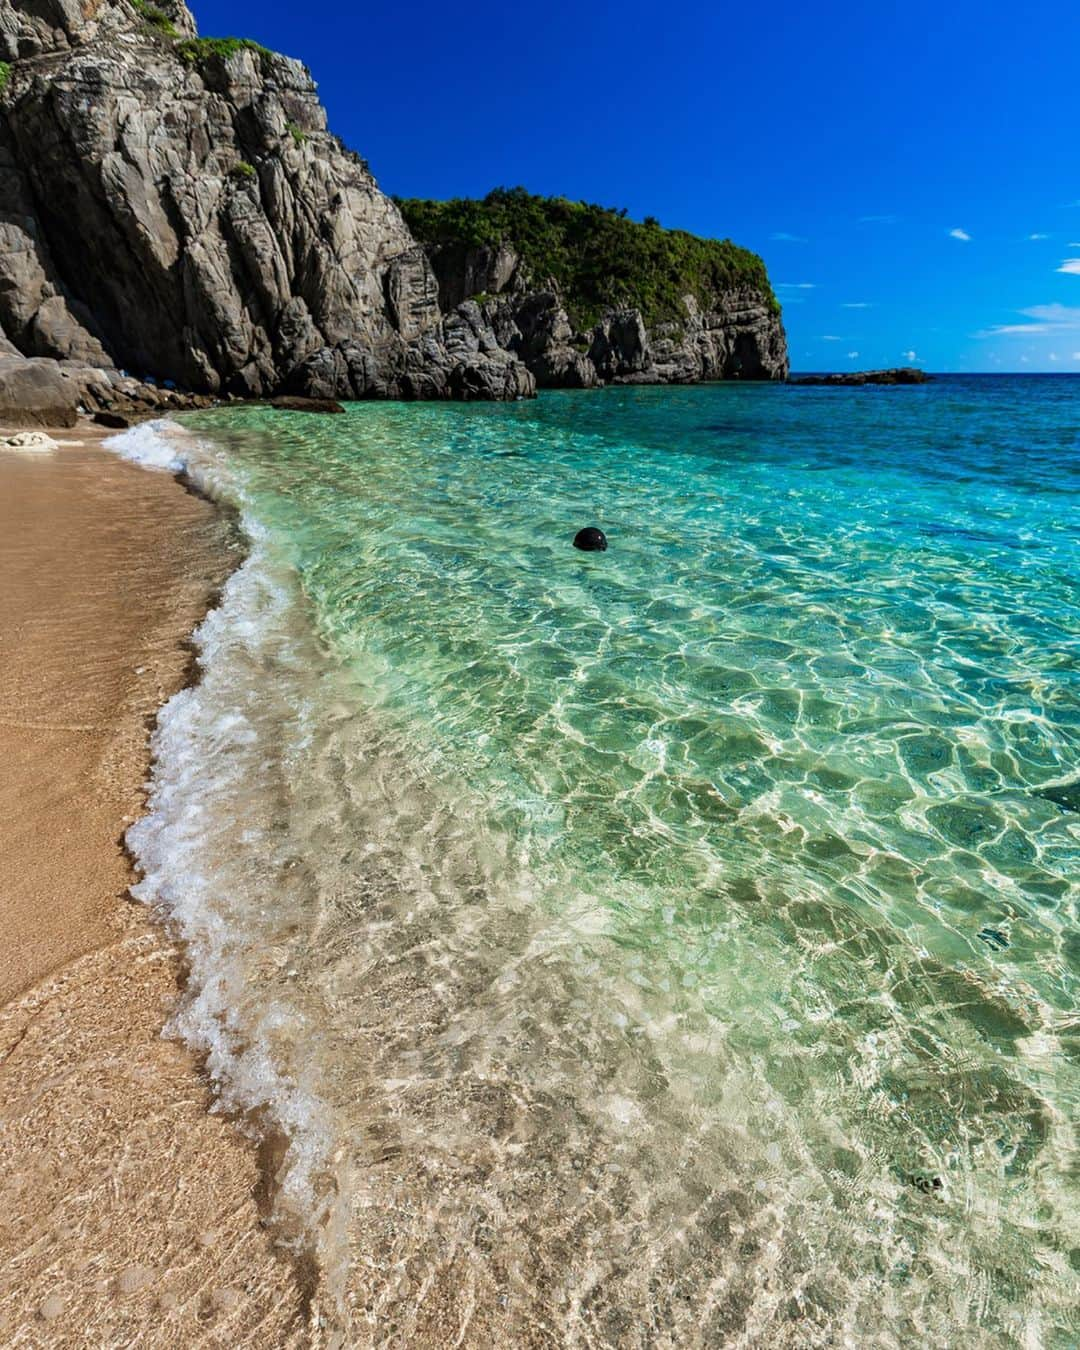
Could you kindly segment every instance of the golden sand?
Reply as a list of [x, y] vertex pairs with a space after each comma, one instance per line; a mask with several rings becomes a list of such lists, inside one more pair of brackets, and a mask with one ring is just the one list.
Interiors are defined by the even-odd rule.
[[190, 1054], [160, 1036], [183, 979], [179, 954], [164, 932], [126, 893], [132, 874], [122, 846], [122, 832], [140, 810], [154, 712], [185, 680], [189, 659], [183, 643], [236, 558], [228, 528], [214, 509], [164, 474], [141, 470], [100, 449], [98, 431], [83, 426], [72, 433], [51, 433], [66, 444], [47, 456], [0, 453], [0, 952], [0, 1344], [15, 1346], [292, 1346], [307, 1341], [304, 1294], [295, 1269], [262, 1226], [259, 1159], [237, 1125], [209, 1113], [211, 1094]]

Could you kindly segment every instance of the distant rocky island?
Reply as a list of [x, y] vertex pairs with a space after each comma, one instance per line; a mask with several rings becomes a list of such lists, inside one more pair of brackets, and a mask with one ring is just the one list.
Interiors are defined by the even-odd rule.
[[845, 372], [792, 377], [789, 382], [794, 385], [811, 386], [836, 386], [847, 387], [871, 385], [914, 385], [928, 383], [934, 378], [921, 369], [913, 367], [904, 367], [855, 372]]
[[493, 193], [481, 202], [394, 202], [380, 191], [365, 161], [330, 134], [310, 74], [302, 64], [244, 39], [201, 38], [182, 0], [18, 0], [0, 5], [0, 418], [33, 422], [73, 418], [75, 408], [118, 411], [181, 407], [205, 398], [289, 395], [321, 398], [508, 399], [531, 396], [538, 386], [786, 378], [788, 362], [780, 311], [760, 258], [734, 245], [627, 220], [622, 212], [512, 190]]

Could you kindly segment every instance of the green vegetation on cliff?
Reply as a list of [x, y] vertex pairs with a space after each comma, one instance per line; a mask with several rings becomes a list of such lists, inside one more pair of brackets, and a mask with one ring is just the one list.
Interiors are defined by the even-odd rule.
[[177, 44], [176, 50], [181, 59], [191, 65], [201, 65], [208, 60], [215, 59], [224, 61], [240, 51], [247, 50], [258, 54], [263, 64], [275, 54], [267, 48], [252, 40], [241, 38], [193, 38], [183, 40]]
[[625, 306], [639, 307], [648, 326], [664, 321], [683, 322], [687, 316], [681, 298], [689, 293], [706, 309], [717, 294], [746, 285], [765, 295], [774, 312], [780, 312], [761, 258], [727, 240], [704, 239], [680, 230], [666, 230], [652, 217], [638, 224], [621, 211], [567, 199], [534, 196], [522, 188], [496, 189], [481, 200], [395, 199], [412, 233], [423, 245], [451, 244], [469, 247], [508, 245], [519, 254], [537, 286], [551, 278], [557, 283], [575, 328], [588, 328], [609, 308]]
[[148, 24], [166, 37], [175, 39], [179, 36], [177, 30], [168, 15], [146, 0], [131, 0], [132, 6], [140, 17]]
[[9, 63], [0, 61], [0, 97], [2, 97], [11, 76], [11, 67]]

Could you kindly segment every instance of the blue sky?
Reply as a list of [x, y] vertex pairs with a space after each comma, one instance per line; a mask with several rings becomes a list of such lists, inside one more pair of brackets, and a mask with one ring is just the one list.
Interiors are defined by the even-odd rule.
[[859, 368], [916, 361], [932, 370], [1080, 370], [1080, 4], [1069, 0], [1018, 5], [1000, 0], [906, 0], [905, 5], [854, 0], [778, 0], [758, 7], [689, 0], [674, 4], [490, 3], [322, 3], [310, 10], [278, 0], [193, 0], [201, 31], [208, 36], [249, 36], [306, 61], [319, 85], [334, 131], [369, 160], [384, 190], [401, 195], [481, 195], [498, 184], [587, 199], [706, 235], [731, 238], [763, 254], [784, 308], [794, 369]]

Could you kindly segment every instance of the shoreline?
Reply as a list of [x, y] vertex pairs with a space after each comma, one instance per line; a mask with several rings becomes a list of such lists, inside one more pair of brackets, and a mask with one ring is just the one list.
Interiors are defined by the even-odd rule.
[[213, 1092], [193, 1054], [160, 1034], [183, 989], [184, 956], [161, 923], [127, 893], [135, 877], [122, 835], [143, 811], [151, 729], [161, 706], [195, 675], [188, 640], [239, 559], [228, 515], [180, 479], [126, 462], [100, 444], [113, 433], [85, 422], [68, 432], [49, 432], [62, 446], [50, 455], [0, 455], [0, 633], [4, 647], [0, 741], [6, 766], [0, 789], [9, 828], [0, 868], [8, 941], [0, 963], [0, 1321], [8, 1344], [160, 1343], [304, 1344], [309, 1303], [292, 1256], [276, 1248], [264, 1225], [267, 1181], [257, 1146], [213, 1108]]
[[[979, 517], [989, 497], [959, 504], [916, 408], [899, 424], [923, 459], [892, 484], [892, 433], [851, 422], [867, 468], [826, 478], [836, 441], [811, 409], [807, 442], [730, 476], [725, 512], [700, 513], [685, 464], [656, 436], [640, 438], [641, 472], [605, 485], [615, 544], [605, 593], [558, 532], [640, 424], [624, 420], [605, 438], [574, 417], [579, 480], [567, 483], [566, 406], [510, 436], [480, 417], [467, 458], [453, 435], [458, 417], [404, 414], [274, 441], [273, 417], [249, 416], [190, 456], [152, 431], [119, 447], [135, 463], [82, 448], [0, 464], [0, 631], [28, 645], [0, 664], [5, 714], [52, 769], [98, 735], [116, 772], [103, 796], [107, 841], [142, 807], [130, 844], [144, 871], [134, 894], [167, 912], [163, 935], [141, 909], [102, 892], [120, 930], [0, 1011], [0, 1165], [0, 1324], [17, 1344], [495, 1344], [617, 1339], [637, 1324], [683, 1340], [829, 1338], [855, 1313], [870, 1325], [898, 1315], [936, 1344], [952, 1335], [950, 1283], [1024, 1262], [1025, 1282], [988, 1286], [983, 1309], [960, 1309], [961, 1332], [993, 1336], [1036, 1300], [1067, 1322], [1066, 1219], [1021, 1248], [1011, 1238], [1060, 1183], [1067, 1078], [1045, 1079], [1060, 1008], [1043, 963], [1012, 966], [1008, 948], [1049, 951], [1058, 931], [936, 901], [935, 885], [966, 885], [975, 863], [943, 846], [925, 889], [888, 870], [860, 872], [865, 894], [832, 904], [853, 857], [910, 856], [894, 820], [908, 785], [951, 830], [956, 788], [934, 780], [949, 717], [987, 757], [964, 787], [965, 822], [1007, 783], [1045, 884], [1069, 883], [1063, 823], [1040, 803], [1047, 773], [999, 770], [1000, 723], [953, 681], [998, 639], [995, 681], [1043, 669], [1042, 635], [1067, 631], [1061, 513], [1023, 510], [1030, 461], [1063, 487], [1070, 471], [1036, 435], [996, 502], [998, 527]], [[493, 724], [468, 657], [498, 647], [520, 660], [523, 612], [538, 633], [554, 618], [571, 638], [556, 652], [587, 688], [552, 742], [514, 734], [551, 696], [552, 648], [521, 669], [541, 700], [497, 703], [505, 735], [480, 758], [429, 759], [428, 747], [472, 743]], [[991, 586], [986, 633], [953, 646], [913, 618], [967, 565]], [[68, 772], [37, 798], [27, 754], [22, 829], [10, 836], [41, 863], [62, 849], [71, 805], [91, 811]], [[627, 769], [657, 779], [650, 726], [670, 727], [687, 760], [662, 769], [659, 800], [586, 821], [563, 782], [592, 808]], [[888, 1233], [916, 1231], [928, 1251], [927, 1279], [887, 1305], [867, 1275], [896, 1249], [851, 1219], [872, 1212]], [[816, 1068], [823, 1053], [857, 1065], [877, 1045], [866, 1083], [926, 1093], [910, 1114], [871, 1115], [861, 1081], [841, 1090]], [[375, 670], [334, 638], [369, 640], [416, 681], [384, 715]], [[11, 488], [15, 468], [67, 492], [83, 516], [28, 509]], [[889, 531], [851, 549], [832, 539], [838, 522], [870, 520], [885, 476]], [[709, 397], [671, 423], [692, 454], [716, 431]], [[590, 684], [629, 614], [633, 669]], [[821, 630], [803, 630], [823, 572], [794, 559], [794, 540], [830, 570]], [[553, 583], [536, 522], [551, 521], [571, 566]], [[615, 700], [650, 717], [616, 738], [596, 714]], [[955, 459], [981, 492], [999, 470], [974, 444]], [[652, 547], [676, 521], [685, 538], [659, 582]], [[458, 553], [462, 519], [479, 522], [471, 547], [501, 570], [484, 575]], [[43, 893], [78, 938], [84, 873], [74, 896]], [[956, 1089], [970, 1104], [945, 1148], [936, 1125]], [[185, 981], [180, 1027], [195, 1056], [159, 1037]], [[1039, 537], [1042, 594], [1012, 555]], [[798, 662], [799, 726], [777, 690]], [[156, 717], [149, 809], [134, 784], [147, 775], [146, 727]], [[783, 1230], [800, 1243], [786, 1271], [769, 1259]], [[638, 690], [642, 654], [674, 677]], [[822, 1040], [816, 1016], [827, 1003], [846, 1012]], [[630, 835], [656, 819], [667, 834], [650, 834], [647, 860]], [[413, 721], [417, 707], [450, 712], [454, 697], [462, 719]], [[1032, 981], [1023, 1001], [1001, 983], [1003, 970]], [[190, 461], [192, 480], [138, 466]], [[694, 720], [731, 740], [692, 745]], [[754, 514], [768, 496], [787, 503], [774, 523]], [[791, 963], [794, 948], [829, 956], [821, 968]], [[967, 1227], [966, 1195], [995, 1221]], [[880, 656], [888, 701], [865, 678]], [[77, 560], [48, 546], [72, 537], [84, 550]], [[238, 520], [251, 542], [241, 555], [227, 531]], [[1003, 875], [1023, 886], [1032, 874], [1023, 859]], [[804, 815], [791, 792], [819, 786]], [[422, 500], [427, 514], [404, 520], [401, 503]], [[858, 717], [873, 737], [844, 739]]]

